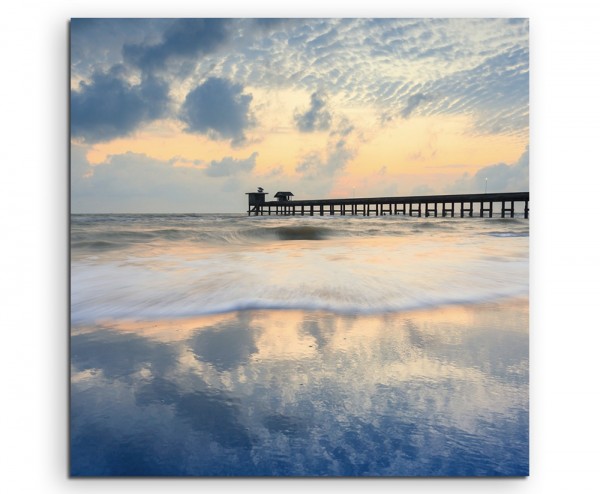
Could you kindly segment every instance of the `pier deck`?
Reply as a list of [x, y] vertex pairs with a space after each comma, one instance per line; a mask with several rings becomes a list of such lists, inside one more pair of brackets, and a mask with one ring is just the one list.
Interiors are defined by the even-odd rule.
[[515, 217], [515, 203], [523, 203], [521, 210], [524, 218], [529, 218], [529, 192], [510, 192], [508, 193], [494, 193], [420, 196], [330, 199], [275, 201], [265, 201], [259, 204], [250, 205], [248, 209], [248, 215], [282, 215], [286, 216], [295, 215], [350, 215], [377, 216], [384, 215], [433, 216], [448, 216], [473, 217], [476, 211], [479, 217], [492, 217], [495, 203], [502, 217]]

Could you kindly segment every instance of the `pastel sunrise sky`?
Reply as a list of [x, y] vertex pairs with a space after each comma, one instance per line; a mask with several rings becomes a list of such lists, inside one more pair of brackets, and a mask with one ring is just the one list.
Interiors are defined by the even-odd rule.
[[487, 178], [487, 192], [529, 190], [529, 22], [525, 19], [72, 19], [71, 24], [71, 212], [198, 212], [246, 212], [246, 193], [262, 186], [272, 199], [277, 190], [292, 191], [297, 199], [483, 192]]

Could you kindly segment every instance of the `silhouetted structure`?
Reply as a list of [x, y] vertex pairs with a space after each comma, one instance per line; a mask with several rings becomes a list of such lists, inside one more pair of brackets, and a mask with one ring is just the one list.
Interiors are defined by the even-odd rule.
[[274, 197], [279, 201], [290, 201], [292, 196], [294, 196], [294, 194], [290, 192], [277, 192]]
[[248, 210], [249, 216], [251, 208], [256, 211], [258, 211], [258, 209], [261, 205], [265, 204], [265, 196], [269, 193], [266, 193], [262, 187], [258, 187], [257, 192], [246, 193], [249, 197], [249, 208]]
[[276, 193], [277, 201], [265, 201], [265, 192], [247, 193], [249, 197], [248, 215], [326, 215], [384, 215], [435, 216], [454, 216], [460, 212], [460, 217], [468, 216], [472, 218], [476, 212], [479, 217], [493, 217], [494, 204], [498, 204], [501, 217], [515, 217], [515, 203], [523, 203], [523, 218], [529, 218], [529, 192], [518, 192], [420, 196], [307, 200], [290, 200], [291, 192], [280, 192]]

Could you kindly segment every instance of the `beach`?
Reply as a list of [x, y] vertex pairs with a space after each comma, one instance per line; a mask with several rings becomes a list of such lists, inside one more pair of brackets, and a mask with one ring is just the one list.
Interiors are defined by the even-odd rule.
[[521, 476], [529, 475], [528, 334], [528, 221], [521, 219], [322, 218], [164, 217], [103, 216], [72, 219], [71, 435], [71, 475], [80, 476]]

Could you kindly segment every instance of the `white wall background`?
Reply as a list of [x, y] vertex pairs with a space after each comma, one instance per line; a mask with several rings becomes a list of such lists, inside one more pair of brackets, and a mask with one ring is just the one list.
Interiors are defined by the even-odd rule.
[[[338, 6], [317, 0], [305, 0], [297, 6], [271, 1], [248, 2], [223, 0], [219, 2], [111, 0], [85, 2], [28, 0], [4, 2], [0, 23], [2, 75], [0, 79], [1, 169], [0, 189], [1, 241], [0, 379], [3, 384], [1, 412], [0, 482], [7, 492], [212, 492], [248, 490], [254, 492], [333, 490], [356, 492], [374, 488], [381, 492], [597, 492], [597, 463], [600, 456], [600, 429], [596, 415], [600, 401], [598, 359], [600, 326], [596, 312], [600, 274], [597, 235], [600, 178], [597, 145], [600, 132], [600, 62], [600, 29], [596, 28], [599, 11], [592, 1], [528, 1], [424, 0], [394, 7], [386, 0], [348, 0]], [[67, 34], [69, 17], [195, 17], [218, 16], [241, 17], [295, 16], [414, 17], [530, 17], [531, 63], [531, 345], [531, 477], [526, 480], [492, 480], [280, 481], [69, 480], [67, 476], [68, 344], [68, 203], [68, 134], [67, 120], [68, 82]], [[560, 193], [577, 208], [558, 210], [551, 205], [554, 193]]]

